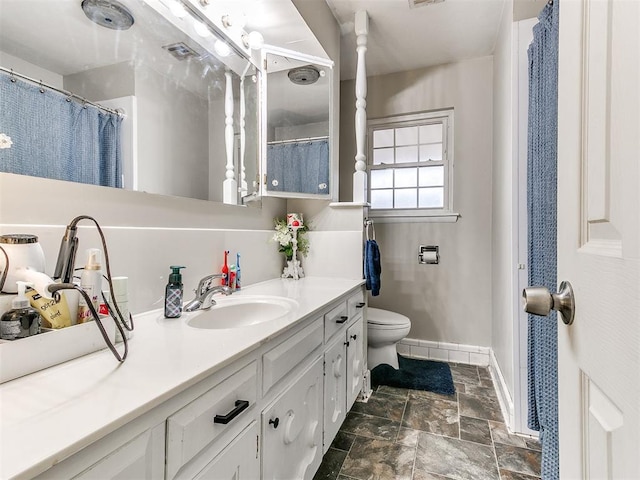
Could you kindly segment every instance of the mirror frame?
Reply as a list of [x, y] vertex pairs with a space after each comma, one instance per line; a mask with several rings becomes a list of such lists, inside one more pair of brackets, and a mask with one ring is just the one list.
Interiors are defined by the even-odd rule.
[[[260, 195], [267, 197], [317, 199], [337, 201], [339, 190], [339, 172], [338, 139], [334, 131], [336, 117], [335, 104], [333, 100], [336, 93], [334, 86], [334, 62], [330, 59], [304, 54], [293, 50], [285, 49], [271, 45], [265, 45], [262, 50], [261, 98], [260, 127], [260, 166], [259, 170], [260, 180]], [[267, 93], [268, 81], [267, 58], [268, 54], [286, 57], [304, 62], [323, 66], [329, 70], [329, 150], [329, 174], [330, 182], [328, 194], [312, 194], [292, 192], [279, 192], [269, 191], [266, 184], [267, 172], [267, 154], [268, 102]]]

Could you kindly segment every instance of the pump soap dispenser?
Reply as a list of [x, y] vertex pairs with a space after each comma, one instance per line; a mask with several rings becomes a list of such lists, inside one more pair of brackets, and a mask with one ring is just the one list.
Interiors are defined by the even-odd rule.
[[165, 301], [164, 316], [167, 318], [177, 318], [181, 316], [183, 299], [183, 291], [182, 276], [179, 270], [187, 267], [181, 266], [170, 266], [172, 272], [169, 276], [169, 281], [165, 290]]
[[17, 281], [18, 291], [18, 296], [12, 300], [12, 309], [3, 314], [0, 320], [0, 338], [4, 340], [11, 340], [28, 337], [40, 333], [41, 319], [39, 312], [30, 306], [30, 302], [25, 295], [26, 286], [32, 286], [33, 284], [27, 282]]

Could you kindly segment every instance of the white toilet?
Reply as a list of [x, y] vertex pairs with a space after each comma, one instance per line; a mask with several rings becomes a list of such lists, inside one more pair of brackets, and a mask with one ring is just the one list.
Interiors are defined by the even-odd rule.
[[397, 369], [399, 368], [397, 354], [396, 344], [408, 335], [411, 327], [411, 323], [409, 318], [403, 315], [390, 311], [374, 308], [367, 308], [367, 315], [368, 367], [371, 371], [377, 365], [386, 363]]

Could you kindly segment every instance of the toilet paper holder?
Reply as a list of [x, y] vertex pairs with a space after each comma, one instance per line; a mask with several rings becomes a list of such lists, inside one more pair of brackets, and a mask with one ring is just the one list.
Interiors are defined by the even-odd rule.
[[418, 255], [418, 264], [439, 264], [439, 246], [425, 245], [420, 245]]

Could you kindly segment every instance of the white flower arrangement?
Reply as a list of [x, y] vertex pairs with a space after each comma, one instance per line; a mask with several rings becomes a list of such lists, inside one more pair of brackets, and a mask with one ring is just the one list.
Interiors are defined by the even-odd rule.
[[13, 144], [13, 143], [10, 136], [9, 136], [4, 133], [0, 133], [0, 149], [10, 149]]
[[[279, 252], [284, 253], [287, 258], [291, 259], [293, 255], [293, 231], [288, 227], [286, 219], [275, 219], [275, 233], [271, 239], [279, 244]], [[300, 254], [304, 256], [309, 252], [309, 244], [305, 234], [308, 229], [306, 225], [298, 229], [298, 244], [297, 249]]]

